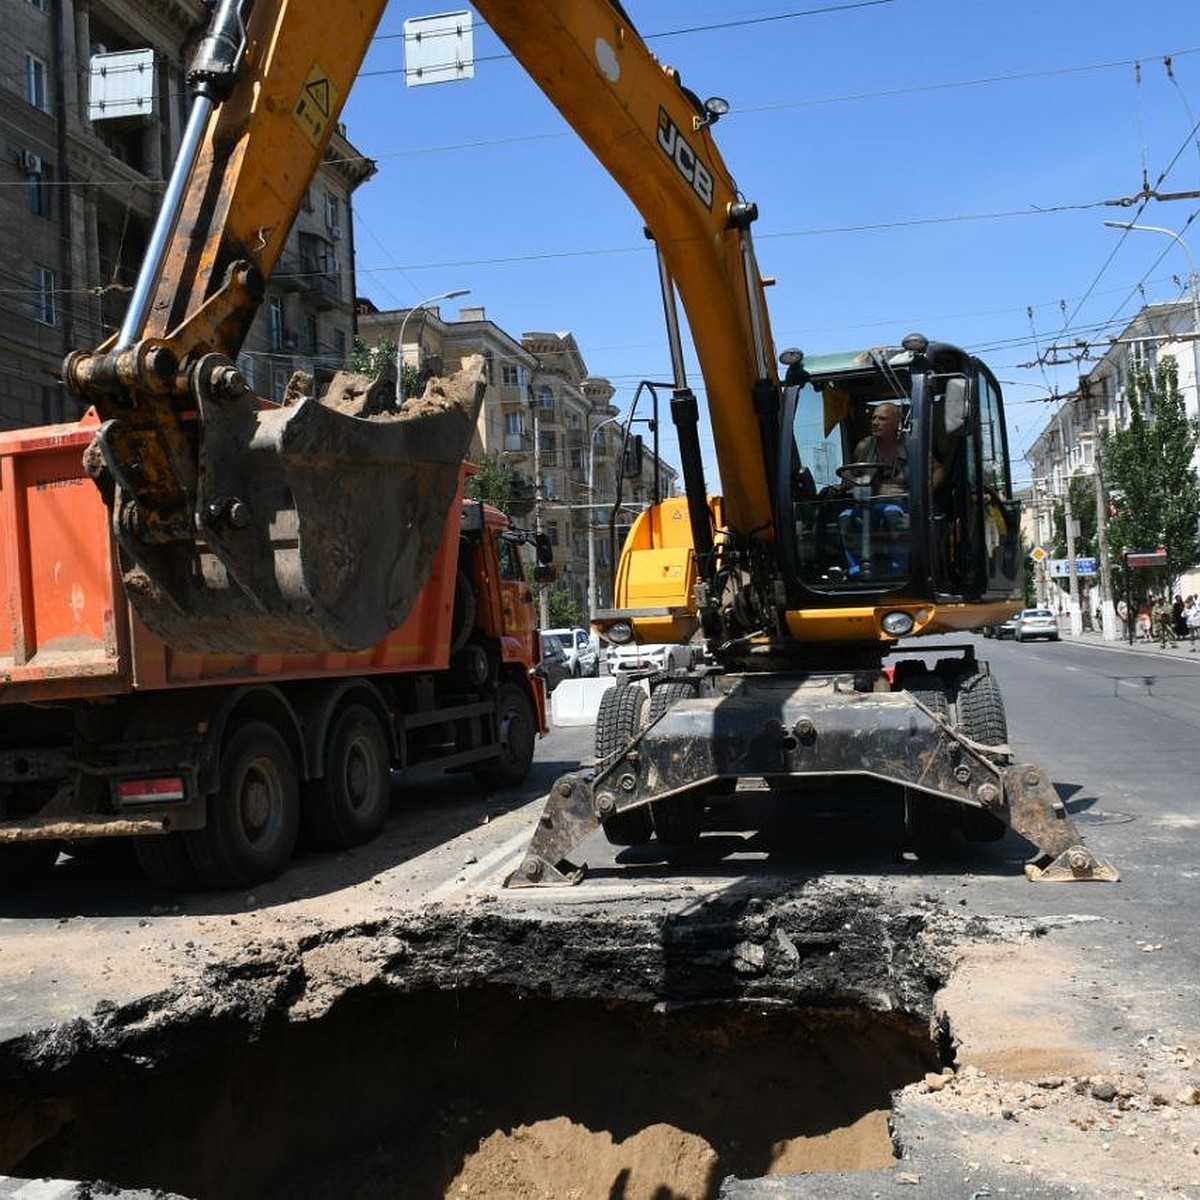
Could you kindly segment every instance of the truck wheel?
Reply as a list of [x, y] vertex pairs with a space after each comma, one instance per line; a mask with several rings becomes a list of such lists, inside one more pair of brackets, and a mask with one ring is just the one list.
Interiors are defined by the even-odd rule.
[[291, 857], [299, 828], [299, 792], [295, 766], [287, 742], [273, 726], [258, 720], [245, 722], [236, 728], [222, 749], [220, 790], [208, 799], [207, 824], [203, 830], [187, 833], [189, 853], [202, 884], [215, 888], [246, 887], [274, 878], [286, 868]]
[[[957, 696], [957, 713], [959, 728], [972, 740], [988, 746], [997, 746], [1007, 742], [1008, 734], [1003, 698], [997, 681], [992, 674], [979, 673], [963, 677]], [[991, 842], [1002, 840], [1008, 828], [1003, 821], [990, 812], [975, 808], [963, 806], [960, 812], [964, 836], [970, 841]]]
[[536, 719], [531, 701], [520, 685], [509, 682], [500, 685], [497, 692], [497, 722], [500, 747], [499, 757], [474, 770], [474, 777], [482, 786], [490, 788], [504, 788], [517, 786], [526, 779], [533, 760], [536, 735]]
[[[693, 846], [700, 840], [703, 826], [704, 806], [701, 798], [693, 794], [649, 803], [649, 809], [656, 838], [668, 851]], [[693, 685], [685, 681], [671, 680], [661, 684], [651, 692], [649, 723], [657, 721], [678, 701], [696, 697], [697, 692]]]
[[[599, 762], [625, 747], [643, 725], [648, 697], [642, 687], [625, 684], [617, 684], [603, 692], [595, 727], [595, 755]], [[644, 806], [616, 814], [603, 823], [603, 830], [608, 843], [618, 846], [642, 845], [649, 841], [654, 834], [649, 808]]]
[[195, 888], [200, 880], [190, 857], [183, 833], [172, 833], [165, 835], [143, 836], [132, 838], [136, 858], [144, 874], [156, 885], [172, 890], [185, 890]]
[[301, 817], [305, 834], [314, 845], [331, 850], [369, 843], [379, 834], [389, 813], [391, 798], [391, 763], [386, 734], [376, 714], [365, 705], [354, 703], [341, 708], [335, 715], [327, 733], [324, 776], [304, 786]]
[[33, 841], [0, 845], [0, 894], [11, 895], [31, 886], [49, 874], [58, 859], [61, 847], [57, 840], [37, 840]]

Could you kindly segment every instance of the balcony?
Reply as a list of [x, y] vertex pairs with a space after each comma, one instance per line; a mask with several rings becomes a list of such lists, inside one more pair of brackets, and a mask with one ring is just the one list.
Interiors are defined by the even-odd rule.
[[301, 295], [302, 301], [307, 307], [319, 311], [326, 311], [335, 307], [341, 300], [340, 276], [334, 271], [322, 271], [314, 269], [311, 273], [305, 276], [309, 287]]

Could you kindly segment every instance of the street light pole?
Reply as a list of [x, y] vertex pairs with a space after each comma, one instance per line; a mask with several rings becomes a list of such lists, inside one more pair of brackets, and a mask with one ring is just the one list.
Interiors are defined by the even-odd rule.
[[1200, 333], [1200, 287], [1194, 258], [1187, 243], [1181, 235], [1167, 228], [1140, 224], [1131, 222], [1123, 222], [1107, 220], [1103, 225], [1113, 228], [1160, 233], [1173, 239], [1183, 250], [1189, 262], [1189, 287], [1192, 311], [1194, 333]]
[[[404, 402], [404, 335], [407, 323], [413, 313], [426, 308], [430, 305], [439, 301], [458, 298], [469, 294], [471, 289], [456, 289], [423, 299], [408, 309], [400, 324], [396, 348], [397, 408]], [[418, 366], [420, 357], [418, 348]]]
[[596, 561], [594, 535], [595, 499], [594, 484], [594, 456], [597, 433], [607, 424], [620, 420], [619, 415], [602, 420], [590, 432], [589, 443], [587, 485], [589, 509], [588, 510], [588, 613], [589, 619], [597, 604], [596, 577]]

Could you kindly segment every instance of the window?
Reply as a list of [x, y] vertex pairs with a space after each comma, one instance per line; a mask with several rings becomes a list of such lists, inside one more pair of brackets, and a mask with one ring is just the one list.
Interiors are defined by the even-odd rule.
[[44, 163], [39, 162], [38, 169], [28, 175], [28, 194], [30, 211], [32, 215], [49, 218], [53, 216], [52, 203], [53, 197], [47, 170]]
[[26, 99], [29, 104], [45, 112], [50, 112], [50, 107], [47, 66], [44, 61], [32, 54], [27, 53], [25, 57]]
[[268, 298], [268, 340], [270, 349], [278, 351], [282, 349], [284, 344], [283, 305], [282, 297], [272, 293]]
[[44, 12], [46, 11], [46, 0], [27, 0], [28, 3], [37, 10]]
[[573, 448], [570, 452], [570, 465], [572, 469], [581, 470], [585, 465], [583, 448]]
[[237, 362], [237, 367], [239, 372], [249, 388], [253, 391], [255, 384], [255, 365], [253, 357], [249, 354], [243, 353], [238, 355]]
[[318, 322], [315, 314], [307, 314], [305, 320], [305, 348], [308, 353], [315, 354], [318, 347]]
[[557, 547], [559, 544], [559, 529], [558, 522], [554, 521], [547, 522], [545, 531], [549, 540], [551, 545]]
[[524, 431], [524, 414], [520, 412], [509, 412], [504, 415], [504, 431], [506, 435], [521, 435]]
[[544, 465], [553, 465], [557, 458], [557, 437], [554, 431], [539, 429], [539, 452]]
[[485, 349], [483, 353], [484, 361], [485, 382], [489, 385], [494, 384], [494, 352], [490, 349]]
[[340, 200], [338, 196], [326, 191], [324, 203], [325, 211], [325, 222], [327, 230], [332, 238], [340, 238], [342, 234], [340, 216]]
[[33, 269], [33, 298], [34, 318], [38, 323], [50, 326], [57, 326], [55, 275], [53, 270], [40, 266]]
[[536, 396], [538, 407], [543, 410], [549, 411], [553, 411], [554, 405], [554, 390], [547, 385], [542, 385], [537, 389]]
[[339, 363], [346, 361], [346, 351], [347, 347], [345, 331], [339, 328], [333, 330], [332, 338], [333, 342], [334, 355]]
[[502, 386], [519, 387], [525, 385], [528, 377], [525, 368], [519, 364], [507, 362], [502, 365]]
[[289, 369], [285, 367], [273, 367], [271, 374], [271, 399], [279, 404], [283, 401], [290, 375]]

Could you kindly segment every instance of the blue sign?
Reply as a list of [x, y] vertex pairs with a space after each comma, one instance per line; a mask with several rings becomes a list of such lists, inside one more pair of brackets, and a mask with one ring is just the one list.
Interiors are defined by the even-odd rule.
[[[1075, 557], [1075, 572], [1078, 577], [1097, 575], [1097, 562], [1095, 558], [1087, 557]], [[1070, 576], [1070, 567], [1068, 558], [1050, 560], [1050, 576], [1058, 578], [1065, 578]]]

